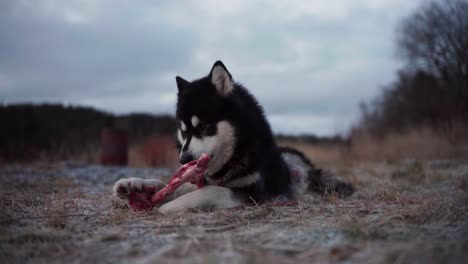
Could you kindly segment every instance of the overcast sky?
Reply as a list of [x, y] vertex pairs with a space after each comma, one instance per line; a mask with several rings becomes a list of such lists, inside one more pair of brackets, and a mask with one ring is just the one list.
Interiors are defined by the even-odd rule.
[[311, 133], [327, 135], [345, 131], [358, 115], [358, 104], [375, 96], [383, 85], [392, 81], [400, 64], [395, 55], [395, 30], [398, 22], [415, 8], [419, 1], [398, 0], [256, 1], [127, 1], [16, 0], [0, 2], [0, 103], [25, 102], [62, 102], [68, 104], [92, 106], [116, 113], [141, 112], [172, 114], [175, 110], [176, 91], [175, 76], [179, 75], [190, 80], [206, 75], [215, 61], [221, 59], [236, 80], [245, 85], [257, 98], [263, 106], [275, 132], [288, 133]]

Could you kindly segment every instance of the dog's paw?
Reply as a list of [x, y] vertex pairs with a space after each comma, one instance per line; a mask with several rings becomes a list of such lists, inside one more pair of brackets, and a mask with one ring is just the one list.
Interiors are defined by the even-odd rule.
[[113, 190], [113, 195], [116, 197], [123, 199], [127, 199], [128, 195], [133, 192], [137, 192], [142, 191], [144, 187], [155, 187], [157, 191], [158, 190], [162, 189], [165, 185], [162, 181], [151, 179], [131, 178], [127, 178], [129, 179], [121, 179], [117, 181], [114, 185]]
[[121, 179], [117, 181], [114, 185], [113, 190], [113, 195], [122, 199], [126, 199], [129, 194], [133, 191], [141, 191], [143, 187], [143, 181], [145, 180], [138, 178], [129, 178], [127, 179]]

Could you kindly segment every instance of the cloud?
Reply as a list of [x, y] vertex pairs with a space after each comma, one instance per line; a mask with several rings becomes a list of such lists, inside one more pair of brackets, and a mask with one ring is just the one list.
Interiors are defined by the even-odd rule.
[[222, 59], [236, 80], [244, 84], [261, 102], [276, 131], [330, 134], [342, 129], [356, 117], [358, 102], [374, 96], [382, 85], [392, 79], [399, 62], [393, 58], [395, 25], [404, 14], [409, 12], [419, 1], [348, 0], [310, 1], [232, 1], [228, 2], [210, 1], [96, 1], [87, 0], [65, 1], [54, 0], [34, 1], [1, 1], [0, 9], [0, 98], [5, 102], [31, 101], [38, 102], [48, 101], [90, 105], [118, 113], [141, 111], [157, 113], [170, 113], [174, 111], [175, 99], [174, 76], [180, 75], [188, 79], [195, 79], [207, 74], [213, 62]]

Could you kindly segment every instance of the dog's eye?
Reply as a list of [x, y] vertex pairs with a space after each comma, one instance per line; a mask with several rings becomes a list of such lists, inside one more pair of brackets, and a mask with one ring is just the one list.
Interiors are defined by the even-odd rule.
[[180, 133], [181, 131], [181, 135], [183, 139], [185, 139], [187, 135], [187, 132], [181, 130]]
[[200, 133], [203, 133], [206, 127], [206, 125], [207, 124], [200, 122], [195, 129]]

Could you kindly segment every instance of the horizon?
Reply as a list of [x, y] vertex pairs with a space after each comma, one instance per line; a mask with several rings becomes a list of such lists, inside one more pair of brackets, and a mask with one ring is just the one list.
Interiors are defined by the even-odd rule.
[[[107, 114], [113, 115], [116, 117], [123, 117], [133, 115], [147, 115], [153, 117], [170, 117], [175, 119], [175, 115], [172, 113], [164, 113], [138, 112], [133, 112], [117, 113], [113, 112], [97, 107], [89, 105], [66, 104], [59, 102], [47, 102], [43, 103], [39, 102], [20, 102], [8, 103], [0, 102], [0, 107], [31, 106], [37, 107], [46, 106], [60, 106], [66, 108], [86, 108], [95, 111]], [[287, 137], [315, 137], [321, 139], [332, 139], [338, 137], [344, 139], [350, 135], [342, 134], [319, 135], [312, 133], [306, 132], [294, 134], [290, 134], [273, 131], [274, 136]]]

